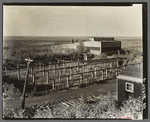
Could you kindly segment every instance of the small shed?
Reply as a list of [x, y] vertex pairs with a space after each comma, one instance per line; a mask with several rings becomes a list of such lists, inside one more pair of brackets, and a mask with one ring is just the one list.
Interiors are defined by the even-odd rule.
[[143, 76], [143, 69], [141, 68], [128, 67], [120, 73], [121, 74], [117, 76], [117, 87], [116, 85], [117, 91], [116, 89], [117, 93], [118, 103], [121, 103], [126, 100], [131, 96], [131, 97], [136, 98], [141, 97], [142, 99], [142, 92]]

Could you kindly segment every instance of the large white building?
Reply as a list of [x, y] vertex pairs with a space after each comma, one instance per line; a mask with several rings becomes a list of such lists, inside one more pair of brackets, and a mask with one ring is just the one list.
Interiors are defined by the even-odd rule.
[[96, 54], [103, 54], [101, 53], [111, 54], [116, 53], [121, 50], [121, 41], [115, 41], [114, 38], [110, 37], [106, 37], [98, 38], [92, 37], [93, 38], [89, 38], [89, 40], [82, 43], [84, 43], [84, 47], [87, 48], [89, 48], [91, 53]]

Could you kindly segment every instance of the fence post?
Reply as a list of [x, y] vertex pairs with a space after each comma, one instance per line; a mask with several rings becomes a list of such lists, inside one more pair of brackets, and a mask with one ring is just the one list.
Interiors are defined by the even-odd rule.
[[119, 65], [118, 64], [118, 60], [117, 63], [117, 69]]
[[64, 60], [63, 62], [63, 69], [64, 67]]
[[96, 66], [94, 69], [94, 75], [96, 78]]
[[70, 64], [70, 80], [72, 79], [72, 75], [71, 77], [72, 72], [71, 63]]
[[106, 68], [106, 80], [108, 77], [108, 72]]
[[82, 84], [83, 80], [83, 74], [81, 74], [80, 77], [80, 84]]
[[59, 73], [59, 83], [61, 81], [60, 78], [60, 70]]
[[112, 62], [110, 62], [110, 72], [112, 72], [112, 68], [111, 70], [112, 66]]
[[35, 74], [33, 74], [33, 82], [35, 85]]
[[46, 84], [50, 83], [49, 82], [49, 72], [47, 72]]
[[116, 77], [118, 74], [118, 69], [116, 67]]
[[56, 75], [56, 65], [54, 65], [54, 75]]
[[18, 81], [20, 78], [20, 71], [18, 63], [17, 65], [17, 73]]
[[52, 83], [53, 91], [55, 88], [55, 77]]
[[33, 68], [31, 66], [30, 73], [31, 71], [30, 75], [32, 79]]
[[5, 73], [8, 74], [7, 70], [7, 66], [5, 64]]
[[41, 71], [41, 62], [39, 62], [39, 71]]
[[45, 76], [45, 66], [44, 64], [43, 71], [43, 76]]
[[69, 79], [67, 75], [67, 88], [69, 88]]
[[82, 72], [83, 74], [84, 70], [84, 65], [83, 63], [83, 67], [82, 70], [83, 68]]
[[50, 64], [51, 64], [49, 60], [49, 70], [51, 69], [51, 65]]
[[102, 69], [102, 80], [104, 80], [104, 71]]

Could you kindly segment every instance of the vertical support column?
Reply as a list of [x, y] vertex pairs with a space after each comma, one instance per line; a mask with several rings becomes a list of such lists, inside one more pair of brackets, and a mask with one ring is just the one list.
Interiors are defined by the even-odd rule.
[[56, 74], [56, 63], [54, 66], [54, 77]]
[[41, 62], [39, 62], [39, 71], [41, 71]]
[[32, 79], [33, 77], [33, 84], [35, 84], [35, 75], [34, 73]]
[[63, 69], [65, 67], [64, 64], [64, 60], [63, 63]]
[[118, 74], [118, 69], [116, 67], [116, 77]]
[[52, 87], [54, 91], [55, 88], [55, 78], [52, 83]]
[[117, 69], [119, 65], [118, 64], [118, 60], [117, 63]]
[[46, 84], [49, 84], [49, 72], [47, 70], [46, 79]]
[[72, 79], [72, 75], [71, 77], [72, 73], [71, 62], [70, 64], [70, 74], [69, 72], [70, 76], [70, 81]]
[[97, 74], [96, 73], [96, 66], [94, 69], [94, 76], [95, 78]]
[[67, 75], [67, 82], [66, 85], [67, 83], [67, 88], [69, 88], [69, 77]]
[[108, 70], [106, 68], [106, 80], [108, 77]]
[[51, 68], [51, 64], [50, 66], [51, 62], [49, 60], [49, 71]]
[[102, 70], [102, 80], [104, 80], [104, 70]]
[[110, 72], [112, 72], [112, 62], [110, 62]]
[[82, 73], [84, 73], [84, 62], [82, 68]]
[[8, 74], [7, 70], [7, 66], [5, 64], [5, 70], [6, 76]]
[[80, 76], [80, 86], [83, 82], [83, 72]]
[[18, 63], [17, 65], [17, 73], [18, 81], [20, 78], [20, 69]]
[[45, 64], [43, 67], [43, 76], [45, 76]]
[[33, 70], [33, 67], [31, 67], [30, 70], [30, 75], [32, 79]]
[[59, 82], [61, 82], [60, 74], [60, 70], [59, 73]]

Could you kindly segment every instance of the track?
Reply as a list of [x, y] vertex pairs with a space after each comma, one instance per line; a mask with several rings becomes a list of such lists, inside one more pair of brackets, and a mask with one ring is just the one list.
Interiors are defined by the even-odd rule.
[[[81, 93], [84, 96], [93, 95], [97, 96], [101, 94], [106, 94], [109, 92], [107, 91], [114, 92], [116, 91], [116, 79], [112, 79], [114, 80], [107, 80], [105, 83], [93, 84], [89, 86], [84, 87], [75, 89], [71, 88], [69, 90], [55, 91], [43, 96], [38, 96], [34, 97], [26, 98], [25, 105], [27, 107], [29, 107], [33, 105], [41, 105], [46, 103], [47, 102], [52, 103], [56, 103], [69, 100], [74, 98], [78, 98], [81, 97]], [[3, 100], [3, 108], [20, 108], [21, 106], [21, 99], [11, 99], [7, 100]]]

